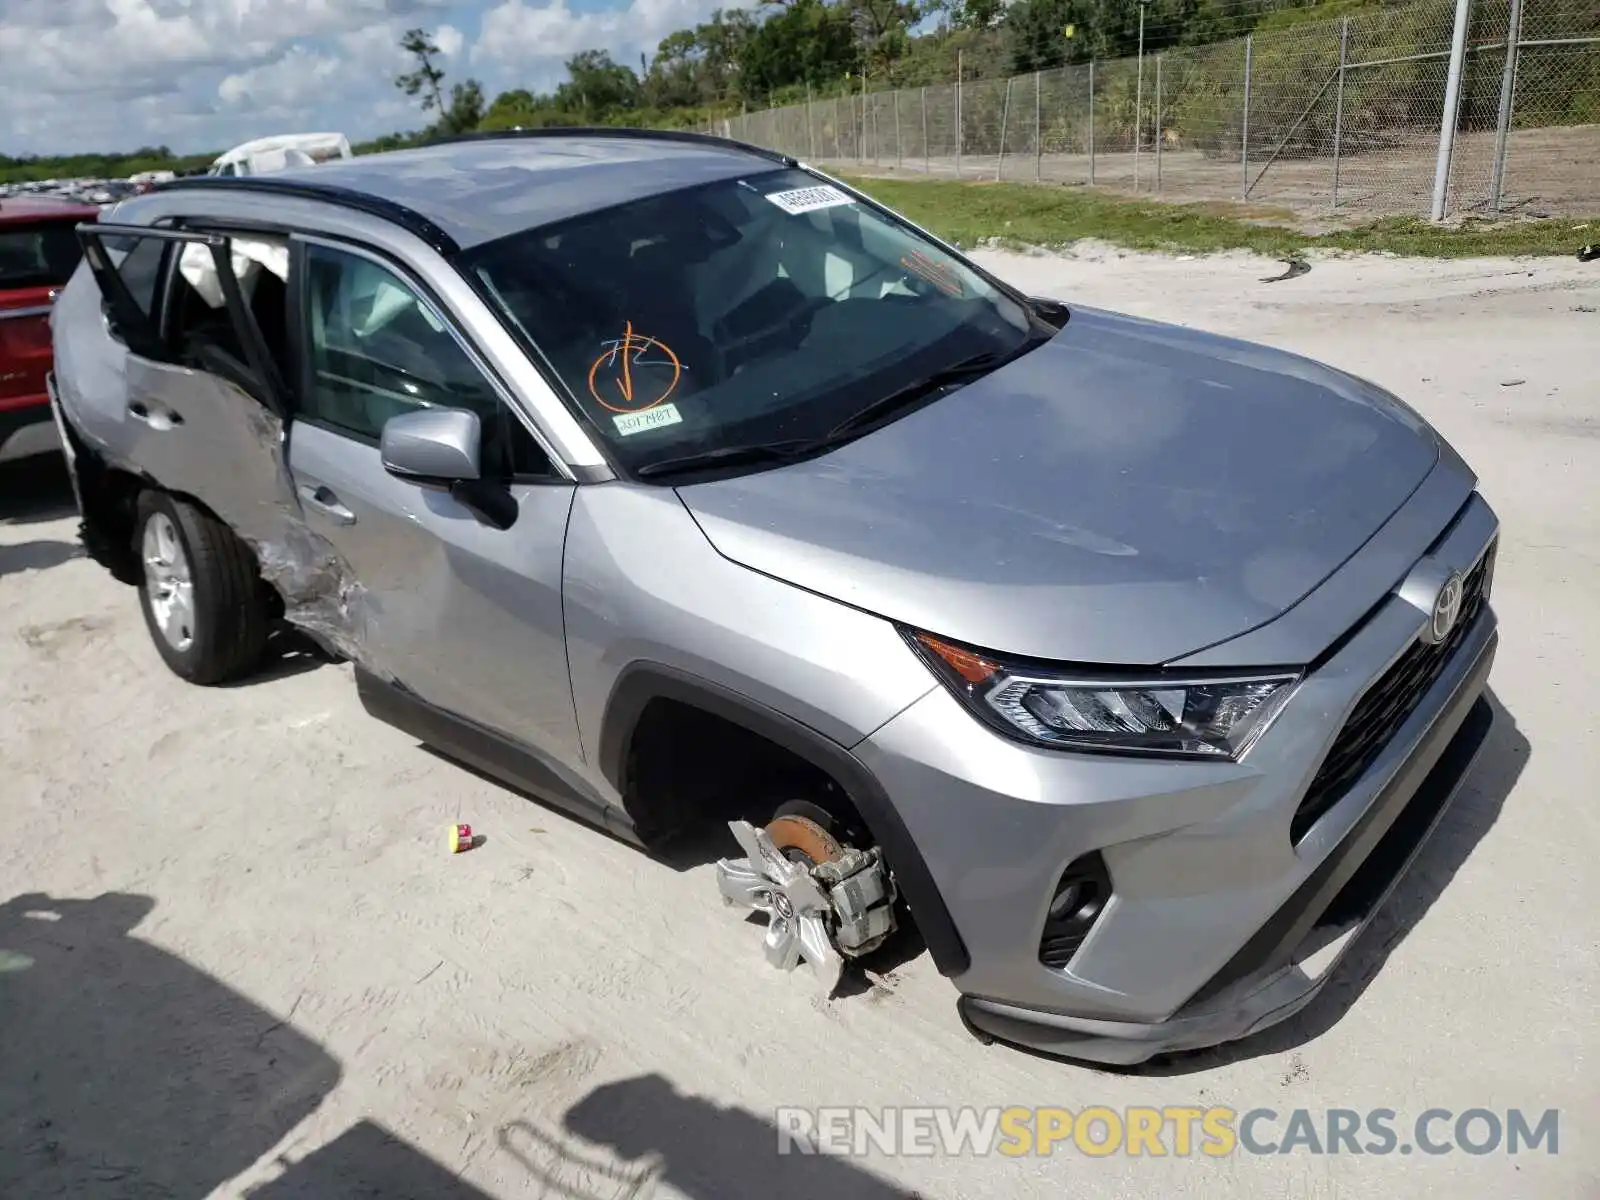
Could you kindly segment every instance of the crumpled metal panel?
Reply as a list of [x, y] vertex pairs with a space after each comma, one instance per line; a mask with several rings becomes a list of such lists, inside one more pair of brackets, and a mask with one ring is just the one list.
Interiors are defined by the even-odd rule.
[[284, 598], [286, 620], [321, 641], [338, 654], [389, 680], [393, 678], [375, 649], [375, 628], [366, 591], [331, 544], [307, 527], [300, 516], [287, 514], [274, 537], [252, 537], [239, 530], [241, 536], [254, 549], [263, 578]]
[[238, 386], [201, 372], [181, 371], [207, 391], [223, 392], [233, 401], [230, 422], [247, 435], [251, 450], [272, 472], [276, 486], [269, 492], [261, 487], [239, 486], [239, 474], [208, 473], [190, 493], [210, 507], [255, 553], [262, 576], [283, 597], [286, 621], [326, 644], [331, 650], [387, 680], [394, 678], [382, 654], [380, 626], [374, 621], [366, 592], [337, 548], [307, 524], [286, 458], [286, 441], [281, 420]]
[[[337, 548], [308, 525], [288, 467], [283, 422], [240, 385], [208, 373], [132, 357], [105, 333], [96, 305], [82, 304], [71, 309], [71, 325], [57, 324], [57, 339], [72, 348], [57, 357], [57, 390], [63, 410], [83, 444], [106, 463], [201, 502], [227, 524], [255, 552], [262, 576], [283, 597], [286, 621], [383, 679], [395, 678], [383, 649], [383, 625], [375, 619], [367, 593]], [[129, 415], [136, 402], [155, 415], [180, 414], [181, 429], [163, 428]], [[102, 369], [118, 356], [122, 369], [114, 373]], [[95, 290], [91, 279], [79, 293], [85, 301]]]

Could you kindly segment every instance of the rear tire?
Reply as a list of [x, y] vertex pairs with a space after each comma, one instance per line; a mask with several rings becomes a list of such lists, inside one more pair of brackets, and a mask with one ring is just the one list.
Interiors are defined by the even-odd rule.
[[139, 496], [132, 546], [142, 565], [139, 595], [147, 629], [163, 661], [177, 676], [197, 685], [215, 685], [235, 681], [253, 672], [263, 660], [271, 624], [266, 595], [252, 552], [226, 525], [191, 503], [157, 490], [147, 490]]

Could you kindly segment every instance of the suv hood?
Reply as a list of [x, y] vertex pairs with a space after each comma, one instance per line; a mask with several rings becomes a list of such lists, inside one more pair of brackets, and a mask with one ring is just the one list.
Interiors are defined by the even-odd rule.
[[734, 562], [885, 617], [999, 653], [1083, 663], [1155, 666], [1244, 633], [1288, 610], [1356, 552], [1411, 495], [1438, 459], [1439, 443], [1415, 413], [1370, 384], [1295, 355], [1174, 326], [1075, 307], [1070, 322], [1052, 341], [973, 383], [822, 457], [756, 474], [680, 488], [681, 497], [719, 552]]

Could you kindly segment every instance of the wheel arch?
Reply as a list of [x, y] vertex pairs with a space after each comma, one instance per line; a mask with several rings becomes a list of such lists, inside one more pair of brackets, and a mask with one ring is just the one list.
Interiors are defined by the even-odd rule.
[[619, 795], [625, 791], [629, 749], [641, 719], [652, 702], [662, 699], [697, 708], [766, 739], [831, 777], [843, 790], [886, 857], [938, 970], [947, 977], [962, 974], [971, 960], [932, 874], [892, 801], [871, 771], [846, 747], [776, 709], [731, 688], [663, 664], [640, 661], [625, 668], [615, 682], [605, 708], [597, 750], [597, 767]]
[[[132, 542], [136, 529], [138, 498], [146, 492], [159, 492], [186, 503], [223, 525], [232, 528], [216, 509], [199, 496], [167, 486], [146, 472], [118, 465], [84, 444], [69, 424], [69, 436], [74, 438], [75, 465], [80, 506], [80, 537], [90, 558], [127, 586], [139, 586], [143, 577], [138, 553]], [[242, 542], [254, 560], [256, 553], [254, 547]]]

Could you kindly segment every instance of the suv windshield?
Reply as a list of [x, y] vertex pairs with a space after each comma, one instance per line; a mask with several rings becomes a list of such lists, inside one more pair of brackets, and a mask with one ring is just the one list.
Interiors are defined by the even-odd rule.
[[0, 289], [14, 289], [63, 286], [71, 277], [81, 258], [82, 250], [75, 231], [75, 221], [55, 221], [38, 223], [0, 225]]
[[731, 448], [822, 439], [861, 411], [904, 390], [909, 404], [921, 383], [955, 382], [957, 364], [997, 362], [1030, 346], [1040, 332], [1026, 309], [913, 229], [800, 170], [780, 169], [657, 196], [510, 236], [468, 252], [460, 262], [515, 331], [544, 359], [624, 466], [629, 470]]

